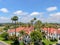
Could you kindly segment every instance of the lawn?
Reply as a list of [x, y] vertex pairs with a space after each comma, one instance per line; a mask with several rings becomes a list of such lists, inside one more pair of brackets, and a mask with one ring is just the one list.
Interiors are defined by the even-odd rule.
[[[58, 42], [54, 41], [56, 42], [52, 42], [49, 40], [45, 39], [42, 41], [46, 44], [44, 45], [55, 44]], [[3, 42], [5, 42], [9, 44], [10, 44], [14, 41], [8, 40], [6, 41]], [[0, 37], [0, 41], [3, 41], [3, 39], [5, 38]], [[23, 42], [21, 42], [21, 45], [23, 45]]]
[[54, 41], [56, 42], [52, 42], [49, 40], [45, 39], [42, 41], [46, 44], [44, 45], [55, 44], [58, 42]]
[[3, 41], [9, 44], [10, 44], [14, 41], [9, 40], [7, 41]]
[[10, 44], [14, 41], [9, 40], [5, 40], [5, 41], [4, 40], [4, 38], [0, 37], [0, 41], [3, 41], [5, 42], [9, 44]]
[[1, 42], [4, 38], [0, 37]]

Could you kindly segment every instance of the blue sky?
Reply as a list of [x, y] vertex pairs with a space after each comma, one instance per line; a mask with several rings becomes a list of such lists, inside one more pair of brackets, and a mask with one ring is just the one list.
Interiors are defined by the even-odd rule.
[[41, 20], [43, 22], [49, 22], [56, 23], [60, 23], [60, 0], [0, 0], [0, 23], [2, 23], [11, 22], [10, 18], [14, 16], [15, 15], [17, 15], [19, 17], [19, 21], [24, 22], [29, 22], [32, 18], [36, 17], [38, 19], [36, 20]]

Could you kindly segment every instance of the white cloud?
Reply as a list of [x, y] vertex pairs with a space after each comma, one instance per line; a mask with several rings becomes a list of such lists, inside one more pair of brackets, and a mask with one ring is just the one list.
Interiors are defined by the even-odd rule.
[[56, 12], [58, 13], [50, 14], [50, 16], [59, 17], [60, 17], [60, 12]]
[[0, 23], [10, 22], [10, 18], [6, 17], [2, 17], [4, 16], [0, 17]]
[[41, 15], [44, 13], [40, 12], [32, 12], [30, 15], [32, 16]]
[[49, 22], [59, 23], [60, 21], [60, 12], [56, 12], [58, 13], [50, 14], [50, 15], [47, 19], [46, 21]]
[[[47, 13], [41, 12], [33, 12], [29, 14], [28, 12], [23, 12], [25, 11], [18, 10], [19, 11], [15, 11], [13, 14], [17, 15], [19, 17], [19, 21], [22, 22], [30, 22], [30, 20], [34, 18], [34, 16], [38, 19], [36, 20], [41, 20], [43, 22], [55, 22], [53, 23], [58, 22], [56, 23], [60, 22], [60, 12], [52, 13], [50, 14], [46, 17], [43, 15]], [[11, 22], [10, 18], [6, 17], [2, 17], [4, 16], [0, 17], [0, 23], [3, 22]], [[19, 16], [19, 15], [23, 15], [24, 16]]]
[[42, 22], [54, 23], [60, 23], [60, 12], [56, 12], [56, 13], [49, 14], [49, 16], [47, 17], [40, 17], [36, 19], [43, 21]]
[[[42, 12], [36, 12], [28, 13], [27, 11], [27, 13], [20, 10], [13, 13], [13, 14], [17, 15], [19, 16], [19, 20], [19, 21], [24, 22], [31, 22], [29, 21], [35, 17], [37, 18], [39, 16], [40, 19], [42, 17], [44, 13]], [[20, 16], [19, 15], [24, 15], [25, 16]]]
[[6, 13], [8, 13], [9, 12], [7, 8], [1, 8], [0, 11]]
[[33, 12], [29, 15], [39, 15], [41, 13], [37, 12]]
[[0, 17], [0, 19], [4, 20], [8, 20], [10, 18], [4, 17]]
[[32, 17], [28, 15], [29, 16], [25, 16], [21, 17], [21, 15], [19, 19], [20, 22], [25, 22], [23, 23], [29, 22], [32, 18]]
[[21, 11], [23, 10], [19, 10], [15, 12], [12, 14], [19, 15], [27, 15], [29, 13], [25, 12]]
[[53, 11], [57, 10], [57, 7], [49, 7], [45, 10], [49, 11]]

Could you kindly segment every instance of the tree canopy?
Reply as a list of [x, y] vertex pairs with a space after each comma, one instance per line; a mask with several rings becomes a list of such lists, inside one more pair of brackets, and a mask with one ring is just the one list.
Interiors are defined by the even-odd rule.
[[42, 38], [42, 33], [41, 32], [36, 30], [36, 31], [31, 32], [30, 36], [31, 36], [32, 41], [35, 41], [43, 39]]

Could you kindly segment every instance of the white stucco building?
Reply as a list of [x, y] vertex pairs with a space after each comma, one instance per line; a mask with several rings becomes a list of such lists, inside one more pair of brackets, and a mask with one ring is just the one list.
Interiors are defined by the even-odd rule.
[[51, 28], [43, 28], [42, 30], [47, 34], [46, 37], [47, 39], [47, 36], [51, 38], [55, 38], [59, 39], [60, 37], [60, 27], [59, 29]]
[[[19, 32], [23, 30], [25, 33], [30, 34], [32, 30], [33, 32], [34, 28], [33, 26], [30, 27], [20, 27], [16, 28], [16, 36], [19, 36], [21, 34]], [[9, 35], [11, 36], [15, 35], [15, 29], [9, 29], [8, 32]]]

